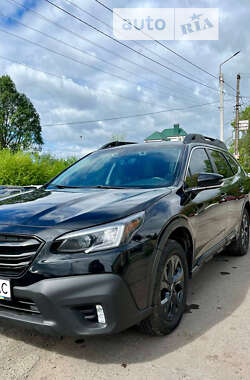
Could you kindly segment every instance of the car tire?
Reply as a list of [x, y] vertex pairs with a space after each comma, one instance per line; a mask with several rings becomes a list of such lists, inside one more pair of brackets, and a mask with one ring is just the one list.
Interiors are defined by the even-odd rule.
[[179, 324], [182, 318], [186, 306], [188, 279], [188, 266], [185, 252], [180, 244], [172, 240], [168, 240], [163, 250], [157, 269], [156, 280], [155, 278], [153, 297], [153, 312], [147, 319], [142, 321], [140, 327], [143, 332], [150, 335], [162, 336], [171, 333]]
[[227, 250], [230, 255], [239, 256], [243, 256], [247, 254], [249, 246], [249, 214], [247, 210], [248, 209], [244, 209], [242, 216], [242, 217], [238, 239], [233, 241], [228, 247]]

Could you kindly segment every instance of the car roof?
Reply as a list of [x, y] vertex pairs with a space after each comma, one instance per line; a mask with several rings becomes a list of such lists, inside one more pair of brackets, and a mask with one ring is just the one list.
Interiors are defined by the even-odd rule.
[[103, 148], [109, 150], [111, 149], [115, 151], [130, 151], [143, 149], [144, 150], [157, 150], [159, 147], [164, 148], [162, 147], [177, 146], [184, 146], [183, 142], [178, 142], [165, 141], [161, 142], [156, 142], [132, 144], [123, 145], [105, 148]]
[[183, 141], [161, 141], [139, 144], [132, 142], [114, 141], [106, 144], [98, 150], [108, 149], [131, 150], [138, 150], [142, 149], [151, 150], [155, 148], [159, 148], [159, 146], [163, 146], [167, 147], [172, 145], [173, 146], [187, 146], [191, 147], [198, 146], [218, 148], [223, 151], [228, 152], [228, 150], [225, 143], [215, 138], [213, 138], [199, 134], [194, 134], [192, 133], [187, 135]]

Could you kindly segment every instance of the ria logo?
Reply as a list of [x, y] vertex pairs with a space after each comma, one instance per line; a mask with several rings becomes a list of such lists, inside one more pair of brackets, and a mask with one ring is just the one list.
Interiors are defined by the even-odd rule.
[[190, 17], [191, 21], [192, 22], [182, 25], [181, 24], [182, 32], [185, 36], [186, 35], [191, 33], [203, 31], [208, 29], [209, 28], [213, 28], [214, 26], [212, 22], [206, 17], [205, 19], [201, 19], [202, 14], [195, 14], [195, 13]]
[[175, 40], [218, 40], [219, 36], [219, 8], [175, 8]]

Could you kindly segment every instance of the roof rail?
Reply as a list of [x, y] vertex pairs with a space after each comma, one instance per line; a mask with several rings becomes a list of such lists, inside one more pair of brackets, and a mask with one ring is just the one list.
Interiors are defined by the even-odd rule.
[[126, 145], [132, 144], [136, 144], [136, 142], [131, 142], [117, 141], [113, 141], [111, 142], [110, 142], [106, 144], [99, 148], [99, 150], [112, 148], [115, 147]]
[[183, 142], [185, 143], [183, 144], [198, 143], [202, 143], [214, 146], [227, 150], [227, 148], [225, 144], [220, 140], [198, 134], [188, 134], [185, 138]]

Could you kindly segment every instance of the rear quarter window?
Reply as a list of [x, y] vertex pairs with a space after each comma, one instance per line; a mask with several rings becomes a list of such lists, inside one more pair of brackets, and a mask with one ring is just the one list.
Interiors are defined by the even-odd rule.
[[235, 160], [228, 154], [226, 154], [226, 157], [231, 167], [234, 174], [236, 174], [238, 172], [240, 167], [239, 166]]

